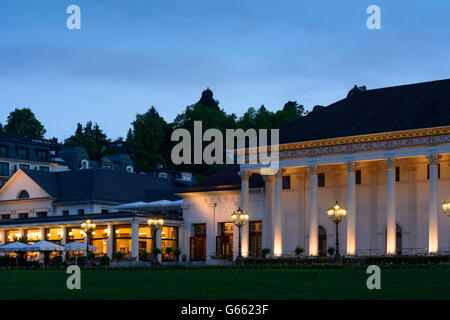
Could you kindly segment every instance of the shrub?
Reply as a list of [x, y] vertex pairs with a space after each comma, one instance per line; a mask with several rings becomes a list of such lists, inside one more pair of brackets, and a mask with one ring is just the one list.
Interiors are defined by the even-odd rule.
[[179, 259], [180, 254], [181, 256], [181, 250], [180, 248], [176, 248], [174, 251], [174, 254], [176, 257], [177, 262]]
[[103, 256], [100, 259], [100, 265], [103, 266], [109, 266], [110, 264], [110, 260], [112, 260], [108, 257], [110, 256], [105, 256], [107, 255]]
[[87, 257], [85, 256], [81, 256], [77, 258], [77, 265], [80, 267], [82, 267], [86, 265]]
[[55, 256], [52, 260], [51, 264], [56, 267], [58, 267], [62, 265], [63, 264], [63, 260], [62, 256]]
[[174, 250], [170, 247], [167, 247], [166, 250], [166, 255], [167, 253], [170, 257], [170, 255], [173, 251]]
[[155, 248], [151, 251], [153, 251], [153, 254], [157, 255], [156, 256], [162, 253], [161, 249], [157, 248]]
[[263, 248], [262, 251], [262, 257], [265, 258], [266, 258], [266, 256], [270, 253], [270, 249], [268, 248]]
[[295, 249], [295, 253], [298, 257], [299, 256], [305, 251], [304, 248], [300, 247], [301, 246], [297, 246]]
[[88, 258], [90, 261], [94, 260], [96, 255], [95, 254], [94, 252], [89, 252], [88, 254]]
[[143, 250], [142, 255], [142, 259], [143, 261], [147, 261], [149, 257], [149, 255], [147, 251], [145, 250]]
[[380, 265], [401, 264], [408, 264], [412, 265], [423, 264], [443, 264], [448, 263], [449, 256], [444, 256], [402, 256], [380, 257], [373, 257], [375, 256], [366, 257], [365, 261], [367, 265]]
[[116, 252], [114, 255], [114, 259], [118, 260], [122, 260], [123, 258], [123, 253], [119, 251], [120, 252]]
[[333, 254], [334, 254], [336, 250], [335, 247], [331, 246], [329, 246], [327, 252], [328, 250], [328, 254], [331, 256], [333, 256]]

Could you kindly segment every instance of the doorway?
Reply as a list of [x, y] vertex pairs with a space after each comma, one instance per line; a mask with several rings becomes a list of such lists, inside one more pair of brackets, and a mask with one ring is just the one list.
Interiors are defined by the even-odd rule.
[[327, 237], [325, 228], [324, 228], [320, 226], [318, 228], [318, 234], [319, 256], [326, 256], [327, 254]]
[[206, 261], [206, 224], [194, 224], [194, 237], [190, 237], [190, 260], [193, 261]]

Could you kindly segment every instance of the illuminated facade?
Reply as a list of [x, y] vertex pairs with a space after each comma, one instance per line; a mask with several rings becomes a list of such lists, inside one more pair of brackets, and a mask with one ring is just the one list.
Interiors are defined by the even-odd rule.
[[[327, 255], [328, 246], [335, 246], [335, 227], [327, 216], [327, 209], [337, 200], [348, 209], [347, 217], [339, 226], [339, 238], [341, 253], [348, 256], [393, 255], [449, 254], [450, 250], [450, 219], [443, 214], [441, 204], [450, 198], [450, 79], [424, 83], [366, 91], [334, 103], [318, 113], [313, 113], [280, 128], [280, 169], [269, 175], [260, 175], [261, 165], [247, 164], [229, 168], [181, 194], [184, 200], [184, 219], [188, 229], [185, 244], [191, 239], [191, 256], [198, 251], [197, 246], [205, 247], [205, 259], [214, 257], [217, 251], [215, 238], [220, 235], [217, 224], [231, 221], [230, 216], [239, 206], [250, 213], [250, 222], [261, 223], [261, 246], [270, 249], [270, 256], [292, 256], [297, 246], [303, 247], [307, 256]], [[244, 256], [255, 256], [255, 234], [250, 231], [250, 224], [243, 228], [242, 250]], [[203, 242], [198, 245], [194, 226], [204, 224]], [[237, 249], [235, 233], [233, 250], [236, 257]]]

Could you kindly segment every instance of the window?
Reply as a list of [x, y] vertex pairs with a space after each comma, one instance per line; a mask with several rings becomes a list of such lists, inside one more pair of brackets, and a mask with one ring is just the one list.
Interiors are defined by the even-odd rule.
[[8, 155], [8, 147], [6, 146], [2, 146], [4, 145], [0, 146], [0, 157], [7, 157]]
[[93, 252], [97, 255], [106, 255], [107, 253], [108, 230], [106, 225], [102, 225], [104, 226], [97, 226], [95, 230], [92, 234], [92, 239], [90, 244], [96, 247], [96, 251]]
[[80, 228], [67, 228], [67, 234], [69, 242], [75, 242], [73, 241], [83, 242], [84, 240], [84, 231]]
[[4, 162], [0, 162], [0, 176], [8, 177], [9, 175], [9, 163]]
[[28, 159], [28, 148], [22, 147], [17, 147], [17, 157], [21, 159]]
[[[429, 181], [430, 177], [430, 167], [431, 166], [427, 165], [427, 178]], [[440, 163], [438, 163], [438, 179], [440, 179]]]
[[17, 198], [20, 199], [29, 199], [30, 197], [29, 193], [25, 190], [22, 190], [19, 194]]
[[325, 173], [319, 173], [318, 176], [318, 187], [325, 187]]
[[45, 240], [58, 244], [61, 244], [61, 241], [63, 234], [62, 228], [49, 228], [45, 229]]
[[361, 170], [356, 170], [355, 173], [355, 184], [361, 184]]
[[396, 182], [399, 182], [400, 180], [400, 167], [396, 167], [395, 170], [395, 176]]
[[17, 241], [21, 238], [21, 233], [20, 235], [19, 230], [8, 230], [10, 231], [6, 231], [6, 243], [11, 243]]
[[40, 217], [47, 217], [47, 212], [37, 212], [37, 216]]
[[11, 218], [10, 214], [2, 214], [1, 217], [2, 220], [10, 220]]
[[50, 168], [46, 166], [39, 166], [39, 171], [49, 172], [50, 170]]
[[194, 237], [190, 237], [190, 260], [193, 261], [205, 261], [206, 259], [206, 224], [193, 224], [194, 232]]
[[132, 233], [131, 229], [131, 225], [117, 225], [119, 226], [114, 226], [114, 253], [118, 252], [122, 252], [124, 257], [124, 258], [130, 256], [131, 254], [131, 235]]
[[28, 219], [28, 213], [19, 213], [18, 216], [19, 219]]
[[[178, 227], [173, 227], [163, 226], [161, 230], [161, 242], [162, 260], [165, 261], [171, 261], [174, 259], [173, 252], [177, 247], [178, 249]], [[173, 253], [169, 254], [166, 253], [166, 249], [170, 247], [171, 249], [172, 247], [172, 252]]]
[[291, 179], [290, 181], [290, 176], [283, 176], [282, 179], [282, 189], [286, 189], [284, 190], [290, 189], [290, 185]]
[[69, 210], [62, 210], [62, 215], [65, 216], [69, 216]]
[[25, 230], [25, 237], [27, 241], [27, 244], [32, 244], [36, 242], [41, 240], [41, 234], [40, 229], [27, 229], [29, 230]]
[[39, 161], [49, 162], [48, 161], [48, 151], [44, 150], [36, 150], [36, 156]]
[[110, 213], [109, 212], [109, 210], [107, 209], [101, 209], [101, 213], [104, 214]]
[[84, 215], [85, 211], [84, 209], [78, 209], [77, 213], [78, 211], [78, 215]]
[[147, 225], [140, 225], [139, 228], [139, 257], [142, 261], [144, 250], [147, 254], [147, 259], [148, 259], [153, 256], [152, 250], [153, 248], [153, 237], [152, 232], [149, 226]]

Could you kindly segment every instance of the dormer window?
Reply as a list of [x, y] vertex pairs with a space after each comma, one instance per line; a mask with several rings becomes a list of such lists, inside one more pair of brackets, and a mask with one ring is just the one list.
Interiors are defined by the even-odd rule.
[[29, 199], [30, 197], [29, 193], [25, 190], [23, 190], [18, 194], [17, 199]]

